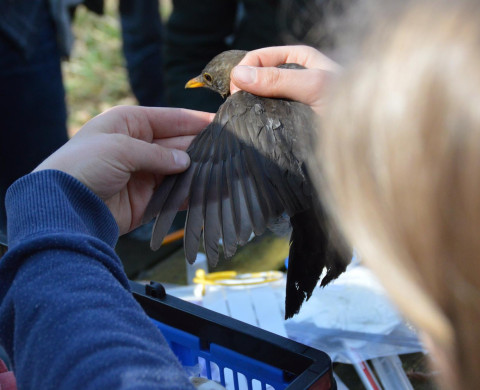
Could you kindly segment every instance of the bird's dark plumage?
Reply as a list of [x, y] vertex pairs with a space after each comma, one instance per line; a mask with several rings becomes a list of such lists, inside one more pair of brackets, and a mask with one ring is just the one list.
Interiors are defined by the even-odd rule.
[[[325, 218], [309, 177], [306, 161], [313, 151], [314, 115], [310, 107], [301, 103], [288, 100], [258, 97], [242, 90], [226, 99], [219, 109], [212, 123], [197, 136], [187, 151], [191, 158], [191, 167], [184, 173], [167, 177], [155, 193], [144, 215], [145, 222], [156, 216], [151, 243], [152, 250], [158, 249], [168, 231], [178, 209], [185, 199], [189, 198], [184, 240], [185, 255], [189, 262], [193, 263], [197, 255], [202, 228], [205, 251], [210, 265], [215, 266], [218, 261], [218, 242], [222, 238], [225, 257], [230, 258], [235, 254], [237, 246], [245, 244], [253, 231], [257, 235], [261, 234], [284, 214], [288, 214], [293, 229], [290, 240], [289, 266], [287, 276], [286, 319], [298, 312], [303, 301], [309, 298], [324, 269], [326, 273], [322, 281], [323, 286], [344, 271], [346, 263], [340, 254], [332, 246], [324, 224]], [[242, 59], [246, 52], [231, 51], [222, 53], [211, 61], [198, 77], [189, 81], [187, 87], [207, 86], [225, 96], [229, 96], [230, 70]], [[287, 64], [283, 67], [300, 67], [294, 64]]]

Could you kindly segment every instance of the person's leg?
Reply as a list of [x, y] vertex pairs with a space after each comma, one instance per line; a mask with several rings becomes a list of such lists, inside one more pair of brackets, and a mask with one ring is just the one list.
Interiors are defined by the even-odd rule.
[[[119, 0], [119, 8], [123, 45], [123, 51], [126, 62], [130, 86], [139, 104], [143, 106], [166, 106], [164, 95], [163, 60], [163, 39], [162, 24], [158, 0]], [[151, 235], [152, 223], [134, 230], [130, 233], [119, 238], [116, 250], [122, 260], [127, 274], [131, 277], [147, 266], [153, 254], [149, 249], [148, 244]]]
[[144, 0], [140, 1], [130, 0], [120, 0], [119, 4], [120, 10], [120, 18], [122, 30], [123, 50], [127, 65], [131, 88], [140, 105], [147, 106], [164, 106], [163, 60], [162, 53], [162, 25], [158, 0]]
[[5, 193], [9, 185], [18, 178], [30, 172], [44, 159], [68, 140], [66, 122], [67, 114], [60, 62], [60, 55], [58, 51], [54, 27], [45, 2], [36, 19], [36, 27], [31, 39], [32, 50], [26, 55], [11, 41], [0, 34], [0, 203], [0, 234], [5, 228], [5, 218], [4, 201]]

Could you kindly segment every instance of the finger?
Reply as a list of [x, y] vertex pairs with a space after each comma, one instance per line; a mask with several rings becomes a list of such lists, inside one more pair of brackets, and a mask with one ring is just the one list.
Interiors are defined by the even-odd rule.
[[195, 136], [180, 136], [176, 137], [173, 137], [161, 139], [154, 140], [155, 143], [164, 147], [174, 149], [185, 150], [189, 147]]
[[[310, 69], [320, 69], [331, 72], [336, 72], [340, 69], [339, 65], [317, 50], [308, 46], [300, 45], [298, 46], [289, 46], [269, 47], [251, 51], [243, 58], [239, 65], [245, 65], [259, 67], [272, 67], [287, 63], [295, 63]], [[230, 89], [232, 94], [241, 89], [231, 80]]]
[[322, 68], [331, 66], [335, 63], [327, 57], [317, 50], [311, 47], [303, 45], [298, 45], [294, 46], [280, 46], [263, 48], [251, 51], [240, 61], [239, 65], [246, 65], [266, 67], [275, 66], [286, 63], [296, 63], [304, 66], [308, 68]]
[[141, 107], [137, 106], [118, 106], [110, 109], [99, 115], [86, 124], [77, 134], [77, 138], [88, 136], [95, 133], [115, 133], [128, 135], [132, 137], [150, 142], [154, 139], [174, 137], [175, 136], [194, 135], [204, 128], [213, 120], [214, 114], [198, 111], [176, 108]]
[[181, 150], [173, 149], [162, 146], [155, 143], [150, 143], [135, 139], [129, 138], [127, 142], [123, 142], [122, 149], [122, 162], [126, 167], [128, 171], [133, 172], [144, 171], [163, 175], [183, 172], [190, 164], [190, 159], [187, 153]]
[[306, 104], [313, 105], [319, 102], [322, 88], [328, 76], [324, 71], [317, 69], [283, 69], [272, 67], [260, 68], [245, 66], [236, 66], [232, 72], [232, 79], [241, 89], [260, 96], [286, 98], [302, 102]]
[[195, 135], [199, 133], [203, 129], [213, 120], [214, 114], [205, 112], [179, 108], [144, 108], [153, 133], [154, 138], [166, 138], [178, 136]]

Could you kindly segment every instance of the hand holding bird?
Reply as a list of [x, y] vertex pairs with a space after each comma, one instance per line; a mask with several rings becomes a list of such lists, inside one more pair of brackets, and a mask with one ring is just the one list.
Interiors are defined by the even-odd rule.
[[[266, 97], [286, 98], [309, 105], [317, 114], [321, 114], [323, 109], [323, 92], [326, 82], [341, 70], [340, 66], [317, 50], [308, 46], [300, 45], [296, 46], [283, 46], [262, 48], [248, 52], [245, 56], [233, 70], [231, 76], [230, 90], [232, 94], [240, 90], [244, 90], [253, 94]], [[286, 63], [296, 63], [305, 68], [300, 71], [295, 69], [282, 69], [277, 66]]]
[[184, 152], [190, 144], [192, 138], [212, 120], [212, 114], [177, 108], [139, 107], [119, 106], [108, 110], [91, 120], [64, 145], [39, 165], [34, 171], [50, 169], [60, 170], [78, 179], [95, 193], [104, 201], [114, 217], [119, 228], [120, 234], [124, 234], [139, 226], [147, 204], [156, 186], [160, 185], [165, 175], [183, 172], [190, 164], [189, 156]]

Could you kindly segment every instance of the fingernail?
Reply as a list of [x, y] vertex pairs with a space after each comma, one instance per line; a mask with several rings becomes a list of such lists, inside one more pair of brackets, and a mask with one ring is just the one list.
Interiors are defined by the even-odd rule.
[[237, 81], [241, 82], [245, 84], [250, 84], [255, 82], [256, 80], [256, 76], [257, 72], [255, 67], [247, 66], [236, 66], [233, 71], [233, 78]]
[[184, 168], [188, 167], [190, 163], [190, 159], [189, 155], [185, 152], [179, 150], [173, 149], [172, 148], [172, 153], [174, 160], [175, 164], [180, 167]]

